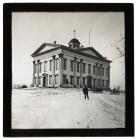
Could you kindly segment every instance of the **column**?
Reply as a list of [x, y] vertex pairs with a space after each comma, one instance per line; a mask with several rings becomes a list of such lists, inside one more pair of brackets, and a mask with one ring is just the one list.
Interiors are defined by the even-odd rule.
[[76, 85], [76, 64], [77, 60], [76, 62], [77, 58], [75, 55], [74, 60], [74, 74], [73, 72], [74, 78], [74, 85], [76, 88], [77, 83]]
[[54, 88], [55, 84], [55, 55], [53, 55], [52, 58], [53, 58], [53, 62], [52, 75], [52, 84]]
[[100, 64], [100, 88], [102, 88], [102, 64]]
[[82, 69], [83, 59], [80, 59], [80, 87], [84, 86], [83, 85], [82, 78]]
[[32, 83], [34, 87], [35, 81], [35, 61], [33, 61], [33, 78]]
[[108, 68], [108, 90], [110, 87], [110, 65]]
[[96, 62], [96, 80], [95, 84], [96, 82], [95, 86], [97, 89], [98, 85], [98, 64]]
[[61, 83], [59, 83], [61, 88], [63, 84], [63, 55], [65, 54], [61, 53], [59, 55], [58, 53], [59, 59], [59, 80], [60, 78], [59, 82]]
[[39, 85], [39, 64], [40, 60], [37, 60], [37, 88]]

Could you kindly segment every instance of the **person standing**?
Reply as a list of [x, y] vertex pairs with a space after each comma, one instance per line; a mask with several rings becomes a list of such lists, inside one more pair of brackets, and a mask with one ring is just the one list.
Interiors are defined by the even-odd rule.
[[88, 92], [88, 88], [85, 86], [84, 85], [83, 92], [85, 96], [85, 100], [86, 98], [89, 99]]

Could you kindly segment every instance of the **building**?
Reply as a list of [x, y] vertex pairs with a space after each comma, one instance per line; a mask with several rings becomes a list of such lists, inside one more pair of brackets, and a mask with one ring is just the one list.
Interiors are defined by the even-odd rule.
[[57, 44], [55, 40], [54, 43], [44, 43], [31, 55], [34, 59], [33, 64], [33, 85], [37, 87], [83, 87], [83, 85], [86, 85], [91, 88], [97, 88], [97, 87], [105, 89], [109, 89], [110, 81], [110, 65], [111, 61], [104, 57], [92, 47], [87, 47], [85, 48], [81, 45], [80, 44], [79, 40], [74, 37], [68, 44], [70, 46], [66, 46], [58, 44]]

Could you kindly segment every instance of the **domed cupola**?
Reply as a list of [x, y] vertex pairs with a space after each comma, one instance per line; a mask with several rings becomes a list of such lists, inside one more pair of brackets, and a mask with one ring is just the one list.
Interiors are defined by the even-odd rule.
[[70, 48], [72, 48], [76, 49], [80, 48], [80, 44], [79, 40], [75, 38], [75, 29], [74, 31], [74, 38], [70, 40], [68, 44]]

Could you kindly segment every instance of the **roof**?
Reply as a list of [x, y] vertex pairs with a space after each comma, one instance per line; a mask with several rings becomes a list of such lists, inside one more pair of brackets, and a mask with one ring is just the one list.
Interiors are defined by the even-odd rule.
[[87, 48], [82, 48], [78, 51], [81, 51], [90, 50], [98, 56], [102, 58], [104, 58], [99, 52], [92, 47], [85, 47]]
[[[92, 47], [82, 48], [77, 50], [72, 48], [70, 48], [66, 46], [59, 44], [61, 45], [57, 44], [44, 43], [30, 56], [34, 57], [49, 53], [50, 52], [52, 52], [59, 49], [66, 50], [74, 53], [88, 57], [94, 59], [109, 63], [113, 62], [109, 60], [104, 57]], [[81, 52], [84, 50], [92, 50], [98, 57], [88, 54], [84, 52]], [[40, 51], [47, 45], [53, 46], [53, 48], [49, 50], [41, 52], [40, 54]]]
[[68, 44], [75, 43], [76, 43], [80, 44], [79, 40], [75, 38], [74, 38], [70, 40]]

